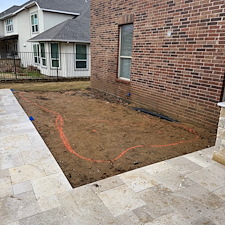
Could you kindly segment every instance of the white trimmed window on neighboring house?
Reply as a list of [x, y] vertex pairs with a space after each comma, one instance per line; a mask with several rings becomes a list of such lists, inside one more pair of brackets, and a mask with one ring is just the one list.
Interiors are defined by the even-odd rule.
[[51, 45], [51, 67], [54, 68], [59, 68], [60, 66], [60, 54], [59, 43], [53, 43], [49, 44]]
[[40, 57], [39, 48], [39, 44], [33, 44], [34, 59], [34, 63], [36, 64], [40, 64]]
[[40, 48], [41, 52], [40, 56], [41, 54], [41, 65], [45, 67], [47, 66], [46, 55], [45, 47], [45, 43], [40, 43]]
[[31, 15], [31, 25], [32, 33], [38, 33], [39, 31], [38, 21], [38, 17], [37, 13], [35, 13]]
[[88, 68], [88, 53], [87, 55], [88, 48], [86, 44], [76, 44], [75, 51], [75, 69], [78, 70], [87, 70]]
[[129, 80], [130, 80], [131, 69], [132, 51], [133, 33], [133, 24], [126, 24], [120, 26], [120, 41], [119, 60], [119, 67], [118, 76], [120, 79]]
[[13, 19], [11, 18], [8, 19], [7, 18], [5, 22], [6, 26], [6, 32], [9, 33], [14, 31], [13, 26]]

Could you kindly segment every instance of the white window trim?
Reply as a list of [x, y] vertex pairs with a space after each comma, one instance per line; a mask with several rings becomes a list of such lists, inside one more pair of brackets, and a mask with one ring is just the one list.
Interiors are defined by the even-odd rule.
[[[38, 14], [39, 13], [35, 12], [30, 15], [31, 25], [31, 30], [32, 34], [39, 33], [39, 21]], [[33, 24], [32, 23], [32, 16], [35, 16], [33, 15], [37, 15], [37, 24]], [[35, 25], [36, 26], [37, 25], [37, 31], [36, 29]], [[33, 28], [34, 26], [34, 30], [33, 32]]]
[[[40, 45], [36, 43], [34, 44], [33, 45], [34, 59], [34, 64], [36, 65], [40, 65]], [[37, 48], [38, 52], [37, 50], [38, 55], [36, 56], [35, 57], [34, 47], [35, 45], [38, 46]], [[36, 57], [38, 62], [36, 64], [35, 59]]]
[[[60, 43], [56, 42], [51, 42], [50, 45], [50, 57], [51, 65], [51, 69], [59, 69], [57, 70], [61, 69], [61, 58], [60, 51], [61, 53], [60, 48]], [[58, 56], [59, 66], [57, 67], [53, 67], [52, 62], [53, 60], [57, 60], [57, 58], [52, 58], [51, 45], [52, 44], [53, 44], [56, 43], [58, 44], [58, 54], [59, 58]]]
[[9, 18], [5, 20], [5, 28], [7, 33], [11, 33], [14, 32], [13, 21], [13, 19], [11, 18]]
[[[122, 37], [121, 39], [122, 33], [122, 29], [121, 29], [123, 25], [129, 25], [127, 24], [123, 24], [120, 26], [120, 30], [119, 43], [119, 55], [118, 70], [118, 78], [121, 80], [130, 81], [130, 77], [128, 80], [128, 78], [121, 77], [120, 74], [120, 65], [121, 67], [120, 63], [121, 64], [120, 60], [121, 58], [124, 59], [122, 58], [126, 59], [130, 59], [132, 62], [132, 56], [122, 56], [121, 53], [121, 43]], [[131, 76], [131, 70], [130, 72], [130, 76]]]
[[[41, 66], [45, 68], [47, 68], [47, 64], [46, 50], [46, 44], [44, 42], [40, 42], [40, 52]], [[41, 44], [44, 44], [45, 57], [42, 57], [42, 53]], [[43, 65], [43, 58], [45, 60], [46, 64], [46, 65]]]
[[[89, 50], [89, 46], [87, 44], [83, 43], [76, 43], [78, 44], [74, 44], [74, 54], [75, 52], [74, 56], [75, 58], [74, 62], [75, 60], [75, 66], [74, 64], [75, 71], [88, 71], [89, 69], [89, 53], [88, 55]], [[78, 45], [85, 45], [86, 47], [86, 52], [87, 58], [86, 60], [84, 59], [77, 60], [76, 57], [76, 46]], [[76, 68], [76, 62], [79, 61], [86, 61], [86, 68]]]

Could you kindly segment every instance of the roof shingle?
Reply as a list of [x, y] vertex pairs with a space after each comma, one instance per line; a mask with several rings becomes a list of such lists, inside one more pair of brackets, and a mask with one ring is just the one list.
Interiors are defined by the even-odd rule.
[[32, 3], [38, 4], [38, 5], [41, 9], [52, 10], [63, 12], [72, 13], [81, 13], [84, 8], [85, 2], [86, 4], [88, 0], [34, 0], [30, 0], [20, 6], [13, 6], [10, 8], [0, 13], [0, 18], [7, 16], [14, 13], [18, 10], [23, 8], [25, 6]]
[[78, 42], [85, 42], [89, 43], [90, 41], [90, 0], [86, 0], [84, 5], [83, 3], [84, 10], [83, 8], [83, 10], [79, 16], [73, 19], [69, 19], [59, 24], [40, 34], [29, 40], [30, 41], [49, 41]]

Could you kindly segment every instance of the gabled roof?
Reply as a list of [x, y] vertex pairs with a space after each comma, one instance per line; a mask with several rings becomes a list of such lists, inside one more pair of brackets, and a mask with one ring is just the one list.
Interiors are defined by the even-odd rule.
[[46, 11], [61, 13], [69, 14], [74, 15], [79, 15], [82, 10], [84, 9], [84, 4], [88, 1], [86, 0], [30, 0], [20, 6], [14, 6], [8, 9], [1, 13], [0, 14], [0, 19], [4, 19], [4, 18], [12, 16], [27, 8], [29, 8], [32, 6], [37, 5], [41, 10]]
[[20, 6], [15, 5], [6, 10], [1, 13], [0, 14], [0, 18], [4, 17], [17, 11], [20, 7]]
[[40, 34], [29, 40], [31, 42], [45, 42], [49, 41], [66, 42], [78, 42], [89, 43], [90, 41], [90, 5], [89, 1], [91, 0], [86, 0], [85, 4], [86, 8], [81, 13], [81, 15], [73, 19], [69, 19], [59, 24]]

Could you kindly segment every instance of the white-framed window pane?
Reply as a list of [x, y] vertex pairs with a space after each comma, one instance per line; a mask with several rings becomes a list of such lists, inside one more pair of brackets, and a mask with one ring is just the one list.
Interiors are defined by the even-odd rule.
[[40, 44], [41, 48], [41, 57], [45, 58], [45, 44], [43, 43]]
[[76, 69], [87, 69], [88, 65], [87, 58], [88, 60], [87, 51], [87, 45], [83, 44], [76, 44], [76, 54], [75, 61], [76, 59], [75, 65]]
[[42, 65], [45, 66], [46, 66], [46, 59], [43, 59], [42, 57]]
[[133, 24], [125, 24], [127, 25], [122, 25], [120, 28], [120, 39], [119, 66], [119, 78], [121, 78], [130, 79], [131, 69], [132, 50], [133, 34]]
[[76, 59], [82, 59], [80, 60], [84, 59], [87, 59], [87, 46], [85, 45], [77, 44], [76, 47]]
[[77, 61], [76, 64], [76, 68], [87, 68], [87, 62], [85, 61]]
[[53, 58], [52, 63], [52, 67], [59, 67], [59, 60], [54, 60]]
[[60, 66], [60, 57], [59, 48], [59, 44], [57, 43], [51, 43], [51, 57], [52, 67], [59, 68]]
[[46, 63], [46, 58], [45, 45], [44, 43], [40, 43], [41, 55], [41, 61], [43, 66], [44, 66], [48, 65]]
[[121, 26], [121, 50], [120, 55], [125, 56], [131, 56], [132, 54], [132, 48], [133, 32], [133, 24], [129, 24]]
[[31, 14], [31, 21], [32, 29], [32, 33], [38, 32], [39, 28], [38, 30], [38, 18], [37, 14], [33, 14], [32, 16]]
[[34, 22], [34, 16], [32, 14], [31, 19], [31, 23], [33, 26]]
[[34, 18], [33, 21], [34, 23], [32, 24], [38, 24], [38, 21], [37, 14], [34, 14]]
[[130, 79], [131, 65], [131, 59], [129, 58], [120, 58], [120, 76], [127, 79]]
[[57, 59], [59, 58], [58, 43], [51, 43], [51, 57]]
[[39, 48], [39, 44], [33, 44], [34, 59], [35, 64], [39, 64], [40, 62]]
[[10, 18], [6, 20], [6, 32], [13, 32], [13, 22], [12, 18]]

